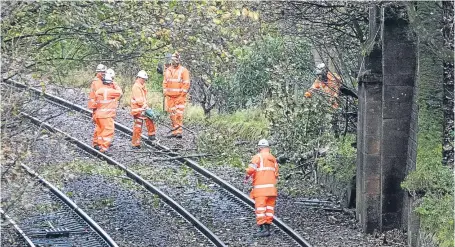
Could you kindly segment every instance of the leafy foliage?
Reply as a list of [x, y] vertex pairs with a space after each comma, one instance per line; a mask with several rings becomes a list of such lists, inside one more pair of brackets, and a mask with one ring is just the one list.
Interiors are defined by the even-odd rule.
[[423, 229], [434, 236], [440, 246], [454, 246], [454, 241], [453, 235], [454, 229], [453, 214], [452, 210], [454, 206], [453, 179], [453, 170], [443, 164], [443, 95], [443, 86], [441, 82], [443, 77], [442, 49], [436, 48], [442, 45], [441, 23], [437, 20], [442, 18], [442, 11], [435, 11], [440, 3], [434, 2], [421, 2], [416, 5], [416, 11], [412, 12], [414, 29], [416, 30], [420, 40], [419, 71], [417, 102], [419, 107], [418, 122], [416, 170], [410, 173], [402, 184], [403, 188], [407, 189], [412, 195], [418, 198], [422, 197], [416, 211], [420, 215]]
[[[316, 60], [327, 63], [330, 69], [341, 75], [345, 86], [355, 90], [357, 71], [362, 65], [361, 54], [368, 51], [369, 45], [366, 41], [369, 3], [360, 3], [335, 1], [319, 2], [292, 1], [282, 2], [188, 1], [1, 1], [2, 77], [9, 77], [26, 72], [35, 72], [36, 78], [86, 87], [85, 83], [96, 64], [101, 62], [115, 69], [125, 92], [123, 104], [128, 105], [130, 85], [139, 69], [148, 71], [151, 105], [161, 110], [161, 88], [162, 76], [154, 71], [166, 52], [180, 51], [184, 66], [188, 67], [192, 76], [191, 100], [201, 105], [206, 116], [213, 117], [202, 120], [199, 108], [187, 108], [186, 117], [204, 122], [207, 129], [198, 139], [199, 148], [219, 156], [219, 163], [230, 163], [240, 167], [254, 151], [252, 147], [258, 139], [271, 136], [276, 152], [289, 158], [293, 168], [302, 167], [335, 174], [341, 181], [348, 181], [352, 175], [354, 163], [353, 137], [349, 135], [342, 139], [333, 138], [333, 129], [337, 115], [324, 97], [303, 98], [303, 94], [314, 80], [313, 69]], [[449, 238], [454, 226], [447, 209], [453, 202], [451, 171], [441, 165], [441, 112], [433, 110], [442, 103], [432, 99], [448, 93], [422, 88], [418, 99], [421, 113], [417, 168], [402, 185], [412, 192], [427, 192], [419, 209], [426, 230], [436, 233], [443, 246], [452, 243]], [[416, 29], [427, 48], [453, 58], [453, 48], [441, 50], [436, 35], [440, 33], [440, 28], [425, 28], [434, 18], [417, 18], [421, 13], [414, 13]], [[453, 25], [446, 25], [444, 29], [452, 38], [449, 43], [453, 41]], [[325, 157], [314, 160], [322, 149], [328, 150]], [[445, 23], [453, 23], [453, 15], [446, 15]], [[216, 106], [219, 113], [211, 113]], [[425, 80], [432, 76], [430, 71]], [[423, 72], [426, 66], [419, 66]]]
[[453, 171], [447, 166], [442, 166], [442, 145], [440, 131], [438, 136], [433, 132], [423, 132], [419, 133], [418, 141], [417, 160], [417, 165], [416, 170], [410, 173], [402, 184], [403, 187], [415, 195], [425, 193], [421, 204], [416, 208], [416, 212], [421, 216], [422, 224], [423, 228], [430, 233], [435, 234], [440, 246], [446, 247], [453, 246], [454, 242], [453, 234], [454, 226], [452, 210], [454, 205], [454, 198], [453, 189], [454, 185], [453, 176]]
[[339, 139], [331, 146], [330, 150], [326, 156], [321, 158], [318, 162], [318, 166], [320, 166], [323, 173], [328, 174], [332, 174], [341, 182], [347, 184], [351, 181], [356, 172], [356, 149], [352, 147], [352, 143], [355, 142], [355, 137], [353, 134], [349, 134], [344, 137]]
[[235, 53], [238, 58], [238, 68], [234, 74], [228, 75], [226, 80], [218, 86], [222, 88], [224, 96], [222, 102], [223, 106], [226, 111], [232, 111], [235, 109], [244, 109], [248, 107], [263, 105], [267, 99], [271, 98], [274, 92], [272, 86], [273, 82], [286, 84], [295, 88], [295, 91], [300, 90], [308, 86], [311, 77], [309, 71], [312, 71], [312, 57], [309, 44], [304, 40], [288, 37], [280, 37], [266, 36], [261, 40], [256, 42], [251, 45], [237, 49]]
[[417, 208], [416, 211], [422, 217], [424, 230], [428, 232], [434, 233], [440, 247], [452, 247], [454, 244], [454, 238], [453, 234], [454, 230], [454, 225], [453, 210], [447, 210], [453, 208], [454, 197], [451, 195], [428, 194], [425, 197], [420, 207]]

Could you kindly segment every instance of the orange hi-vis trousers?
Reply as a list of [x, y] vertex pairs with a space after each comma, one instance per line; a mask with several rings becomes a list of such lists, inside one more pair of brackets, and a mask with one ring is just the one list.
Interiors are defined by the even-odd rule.
[[95, 131], [93, 140], [93, 144], [94, 146], [96, 145], [100, 147], [100, 151], [103, 152], [107, 151], [111, 144], [114, 136], [114, 132], [115, 128], [114, 123], [114, 119], [112, 118], [96, 118], [95, 121]]
[[156, 131], [154, 123], [151, 119], [147, 118], [138, 117], [134, 117], [133, 133], [132, 140], [132, 145], [135, 146], [140, 146], [142, 129], [143, 123], [145, 120], [147, 130], [149, 136], [154, 135]]
[[172, 97], [167, 96], [166, 102], [167, 110], [170, 115], [170, 117], [172, 124], [172, 130], [173, 128], [172, 134], [176, 135], [178, 134], [182, 134], [183, 119], [183, 115], [185, 107], [186, 100], [186, 96], [182, 96]]
[[99, 146], [98, 141], [98, 133], [99, 133], [101, 128], [96, 120], [97, 119], [93, 119], [94, 125], [95, 123], [95, 128], [92, 141], [92, 145], [93, 147], [98, 146]]
[[262, 197], [258, 197], [254, 198], [255, 202], [255, 209], [257, 225], [270, 224], [273, 222], [274, 213], [274, 209], [276, 202], [276, 196], [260, 196]]

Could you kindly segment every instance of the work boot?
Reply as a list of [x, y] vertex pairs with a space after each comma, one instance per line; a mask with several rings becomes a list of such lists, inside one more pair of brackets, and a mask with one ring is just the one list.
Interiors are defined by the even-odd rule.
[[149, 135], [148, 138], [150, 141], [155, 141], [156, 140], [156, 136], [154, 135]]
[[257, 237], [266, 237], [270, 235], [271, 234], [267, 231], [265, 226], [264, 225], [260, 225], [259, 228], [258, 232], [256, 234]]
[[141, 149], [141, 146], [139, 145], [137, 146], [132, 146], [132, 149]]
[[182, 139], [182, 137], [183, 139], [182, 134], [177, 134], [175, 137], [178, 139]]
[[106, 150], [107, 151], [102, 151], [100, 152], [107, 156], [110, 157], [112, 157], [112, 154]]
[[271, 233], [271, 229], [270, 231], [271, 227], [271, 224], [265, 224], [265, 228], [268, 234], [267, 236], [269, 236]]
[[166, 136], [166, 138], [171, 139], [172, 138], [176, 138], [177, 136], [173, 134]]
[[94, 145], [93, 148], [97, 150], [100, 150], [100, 147], [98, 145]]

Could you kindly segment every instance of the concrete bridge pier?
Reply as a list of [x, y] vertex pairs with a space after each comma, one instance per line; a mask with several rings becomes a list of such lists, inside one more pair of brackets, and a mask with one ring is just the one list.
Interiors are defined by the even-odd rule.
[[366, 232], [370, 233], [376, 230], [383, 231], [395, 228], [404, 228], [407, 223], [407, 213], [404, 209], [408, 199], [407, 194], [401, 189], [400, 185], [410, 170], [407, 166], [408, 144], [411, 129], [413, 106], [413, 99], [417, 68], [417, 44], [416, 39], [410, 27], [406, 7], [398, 2], [381, 8], [374, 7], [370, 8], [370, 39], [371, 49], [365, 59], [359, 82], [359, 118], [357, 134], [358, 144], [357, 165], [356, 214]]

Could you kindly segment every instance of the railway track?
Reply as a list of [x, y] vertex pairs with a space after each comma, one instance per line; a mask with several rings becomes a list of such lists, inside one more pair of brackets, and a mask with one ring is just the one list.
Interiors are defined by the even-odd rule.
[[106, 161], [108, 163], [124, 171], [127, 176], [139, 184], [152, 193], [159, 196], [165, 203], [181, 215], [185, 219], [190, 222], [206, 237], [216, 246], [226, 246], [223, 242], [204, 225], [196, 218], [183, 207], [176, 202], [166, 194], [156, 187], [122, 164], [118, 162], [112, 158], [105, 155], [101, 153], [85, 143], [52, 126], [42, 121], [27, 114], [22, 112], [21, 114], [32, 121], [35, 124], [52, 132], [57, 133], [63, 136], [65, 140], [74, 144], [78, 147], [87, 152]]
[[21, 164], [21, 166], [31, 177], [43, 186], [33, 192], [33, 198], [39, 198], [39, 201], [53, 206], [48, 208], [46, 213], [40, 212], [37, 207], [35, 212], [29, 212], [29, 217], [23, 220], [21, 228], [10, 218], [2, 211], [2, 215], [10, 222], [25, 241], [28, 246], [76, 246], [99, 247], [118, 247], [114, 240], [93, 220], [69, 198], [52, 184], [47, 181], [25, 165]]
[[[0, 209], [0, 213], [2, 217], [2, 225], [1, 230], [2, 242], [1, 246], [12, 246], [13, 244], [17, 246], [22, 246], [35, 247], [35, 245], [30, 239], [22, 230], [13, 219], [8, 216], [2, 209]], [[8, 243], [5, 238], [7, 238], [8, 237], [12, 237]], [[12, 236], [15, 232], [16, 236]], [[8, 223], [3, 223], [3, 221], [7, 222]], [[7, 232], [10, 231], [12, 232]]]
[[[254, 216], [252, 212], [255, 203], [242, 192], [199, 165], [193, 160], [186, 158], [178, 158], [179, 154], [167, 147], [158, 143], [149, 141], [144, 135], [143, 140], [147, 145], [145, 150], [166, 155], [166, 157], [177, 157], [174, 162], [165, 162], [167, 169], [176, 170], [184, 164], [192, 169], [195, 173], [192, 180], [196, 181], [196, 186], [184, 186], [179, 185], [174, 186], [167, 181], [156, 181], [165, 192], [171, 194], [174, 199], [178, 198], [180, 203], [199, 219], [201, 219], [201, 224], [206, 225], [228, 245], [237, 246], [244, 244], [250, 245], [254, 241], [266, 245], [273, 246], [269, 239], [258, 240], [244, 237], [250, 235], [249, 231], [254, 230]], [[133, 167], [138, 170], [148, 179], [153, 180], [153, 176], [144, 171], [144, 165], [136, 165], [139, 163], [151, 165], [146, 159], [132, 159], [126, 155], [120, 155], [122, 151], [128, 150], [129, 141], [132, 131], [124, 125], [118, 123], [114, 126], [124, 134], [116, 134], [116, 143], [120, 142], [116, 152], [113, 146], [114, 157], [120, 161], [116, 165], [125, 171], [129, 170], [126, 166]], [[280, 220], [275, 218], [274, 238], [279, 240], [281, 246], [311, 246], [306, 240]], [[41, 95], [55, 106], [47, 112], [54, 112], [64, 107], [72, 111], [76, 111], [85, 117], [87, 123], [91, 113], [86, 109], [60, 98], [47, 94], [43, 94], [38, 90], [13, 81], [7, 82], [17, 88], [28, 88], [34, 94]], [[117, 161], [93, 150], [92, 153], [113, 164]], [[78, 140], [78, 146], [87, 150], [92, 147]], [[33, 121], [42, 125], [49, 125], [36, 118], [29, 116]], [[152, 189], [150, 183], [144, 180], [139, 183]], [[82, 127], [91, 133], [90, 123]], [[193, 189], [201, 184], [204, 189]], [[202, 196], [196, 196], [197, 200], [190, 200], [197, 194]], [[130, 170], [131, 175], [140, 176]], [[244, 227], [248, 221], [251, 227]], [[221, 202], [219, 206], [213, 198]], [[223, 220], [228, 223], [219, 224]], [[85, 141], [91, 137], [84, 137]], [[195, 185], [194, 182], [187, 185]], [[76, 139], [71, 141], [75, 143]]]
[[[61, 183], [61, 190], [68, 195], [109, 233], [120, 246], [140, 247], [145, 246], [213, 246], [214, 244], [208, 239], [189, 222], [156, 195], [151, 193], [143, 187], [124, 175], [123, 171], [105, 162], [100, 162], [98, 158], [84, 150], [65, 141], [67, 137], [57, 133], [53, 134], [44, 128], [37, 127], [24, 116], [20, 128], [25, 129], [26, 133], [18, 135], [17, 138], [31, 137], [36, 140], [30, 150], [32, 154], [22, 162], [29, 163], [49, 179], [56, 183]], [[30, 205], [26, 197], [22, 201], [22, 205]], [[22, 219], [27, 219], [26, 214], [18, 212]], [[6, 196], [18, 197], [11, 193], [6, 192]], [[43, 205], [39, 201], [33, 204]]]

